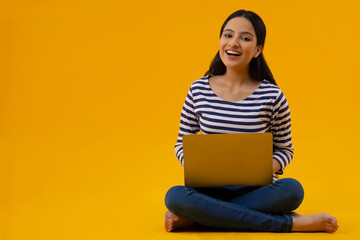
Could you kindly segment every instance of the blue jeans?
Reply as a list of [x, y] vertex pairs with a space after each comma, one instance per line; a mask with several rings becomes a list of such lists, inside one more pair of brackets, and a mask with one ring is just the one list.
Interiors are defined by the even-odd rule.
[[304, 192], [302, 186], [297, 180], [290, 178], [285, 178], [274, 182], [272, 184], [262, 187], [239, 186], [208, 188], [190, 188], [183, 186], [175, 186], [169, 189], [165, 197], [165, 204], [170, 211], [179, 216], [192, 220], [196, 223], [213, 228], [243, 231], [290, 232], [292, 229], [292, 218], [289, 213], [299, 207], [304, 197]]

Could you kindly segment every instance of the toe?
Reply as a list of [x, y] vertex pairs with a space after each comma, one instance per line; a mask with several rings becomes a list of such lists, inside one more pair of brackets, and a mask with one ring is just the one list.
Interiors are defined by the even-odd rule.
[[337, 227], [333, 225], [327, 225], [326, 227], [326, 231], [331, 233], [337, 231]]
[[336, 218], [332, 217], [330, 222], [332, 222], [330, 223], [334, 226], [332, 227], [338, 227], [337, 221]]
[[179, 219], [179, 217], [170, 211], [167, 211], [166, 215], [174, 221], [178, 221]]
[[171, 232], [173, 229], [173, 225], [172, 221], [168, 221], [165, 227], [165, 228], [167, 232]]

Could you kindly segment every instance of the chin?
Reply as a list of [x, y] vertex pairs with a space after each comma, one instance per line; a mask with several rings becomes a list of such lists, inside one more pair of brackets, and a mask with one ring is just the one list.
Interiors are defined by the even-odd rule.
[[241, 64], [228, 63], [224, 63], [224, 65], [225, 65], [227, 69], [238, 69], [238, 70], [242, 68], [243, 68]]

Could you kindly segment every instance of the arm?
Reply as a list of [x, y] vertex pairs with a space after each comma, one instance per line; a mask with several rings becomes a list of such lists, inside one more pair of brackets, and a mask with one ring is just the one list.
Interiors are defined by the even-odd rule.
[[288, 104], [284, 94], [280, 91], [276, 99], [271, 120], [271, 124], [270, 131], [273, 135], [273, 172], [277, 174], [282, 174], [286, 166], [290, 163], [293, 158], [293, 148], [291, 134], [291, 125], [290, 112]]
[[190, 90], [189, 90], [186, 98], [181, 112], [180, 125], [177, 141], [177, 142], [175, 146], [175, 154], [182, 166], [184, 166], [183, 151], [183, 146], [182, 137], [185, 135], [191, 134], [195, 135], [200, 130], [200, 126], [194, 108], [193, 96], [190, 87]]

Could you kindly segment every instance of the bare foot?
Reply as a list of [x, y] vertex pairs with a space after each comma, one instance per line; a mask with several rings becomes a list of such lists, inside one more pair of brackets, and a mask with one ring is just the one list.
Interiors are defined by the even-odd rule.
[[295, 213], [290, 214], [293, 218], [293, 224], [292, 231], [309, 232], [327, 232], [331, 233], [336, 231], [338, 228], [338, 226], [336, 218], [326, 213], [323, 213], [305, 216]]
[[165, 215], [165, 227], [166, 231], [170, 232], [179, 229], [181, 229], [193, 227], [194, 225], [193, 221], [190, 220], [176, 215], [170, 211], [167, 211]]

